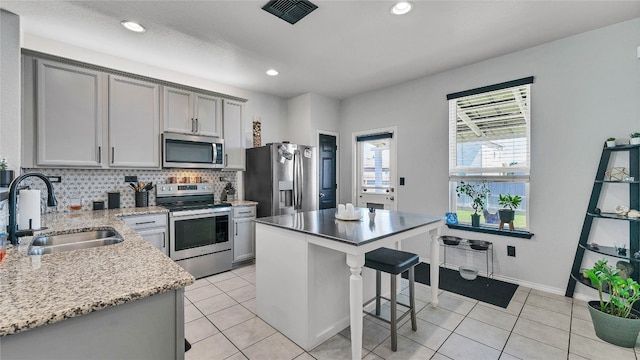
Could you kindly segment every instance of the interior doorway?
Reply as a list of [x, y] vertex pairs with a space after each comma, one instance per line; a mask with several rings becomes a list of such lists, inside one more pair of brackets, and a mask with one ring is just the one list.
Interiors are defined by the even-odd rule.
[[318, 202], [320, 210], [332, 208], [336, 208], [337, 196], [337, 135], [328, 133], [318, 133], [318, 155], [319, 159], [318, 164], [318, 174], [319, 178], [318, 180], [319, 198]]

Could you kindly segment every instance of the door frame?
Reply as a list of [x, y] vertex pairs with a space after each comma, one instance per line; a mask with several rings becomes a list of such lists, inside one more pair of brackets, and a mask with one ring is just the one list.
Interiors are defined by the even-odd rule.
[[[340, 138], [339, 133], [331, 131], [325, 130], [316, 129], [316, 138], [315, 136], [317, 150], [316, 153], [317, 180], [319, 181], [320, 171], [320, 152], [318, 147], [320, 143], [320, 135], [327, 135], [336, 137], [336, 197], [336, 207], [340, 200], [340, 150]], [[319, 209], [319, 202], [318, 200], [316, 208]], [[319, 188], [319, 182], [318, 184], [318, 190]]]
[[393, 126], [354, 132], [352, 134], [352, 203], [357, 205], [358, 187], [358, 171], [357, 166], [358, 162], [357, 153], [357, 148], [358, 144], [356, 140], [358, 136], [372, 135], [386, 132], [393, 133], [393, 139], [391, 147], [390, 168], [393, 175], [395, 199], [393, 202], [392, 210], [397, 211], [398, 207], [397, 184], [396, 184], [398, 172], [397, 162], [398, 126]]

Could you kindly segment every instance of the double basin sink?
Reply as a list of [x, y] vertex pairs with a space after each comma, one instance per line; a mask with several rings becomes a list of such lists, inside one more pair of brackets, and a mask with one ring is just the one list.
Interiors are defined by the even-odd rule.
[[30, 255], [38, 255], [51, 254], [81, 249], [97, 247], [120, 243], [124, 240], [121, 235], [112, 228], [95, 230], [88, 230], [80, 232], [70, 233], [55, 233], [47, 235], [43, 235], [35, 237], [28, 249], [27, 253]]

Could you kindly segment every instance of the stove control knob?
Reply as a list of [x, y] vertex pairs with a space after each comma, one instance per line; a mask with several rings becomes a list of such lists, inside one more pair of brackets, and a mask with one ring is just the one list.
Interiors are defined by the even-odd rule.
[[161, 191], [165, 191], [166, 189], [166, 187], [162, 186], [161, 189]]

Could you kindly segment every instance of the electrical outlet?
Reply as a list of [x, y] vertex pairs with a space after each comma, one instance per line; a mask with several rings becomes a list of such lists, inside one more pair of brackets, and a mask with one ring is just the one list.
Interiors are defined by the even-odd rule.
[[516, 257], [516, 251], [515, 246], [507, 246], [507, 252], [508, 256]]
[[133, 175], [135, 176], [125, 176], [124, 179], [125, 182], [137, 182], [138, 180], [137, 176]]
[[56, 183], [61, 183], [61, 176], [47, 176], [47, 178], [51, 181], [49, 182]]
[[400, 186], [404, 186], [405, 184], [405, 179], [404, 177], [400, 177], [400, 181], [399, 184]]

